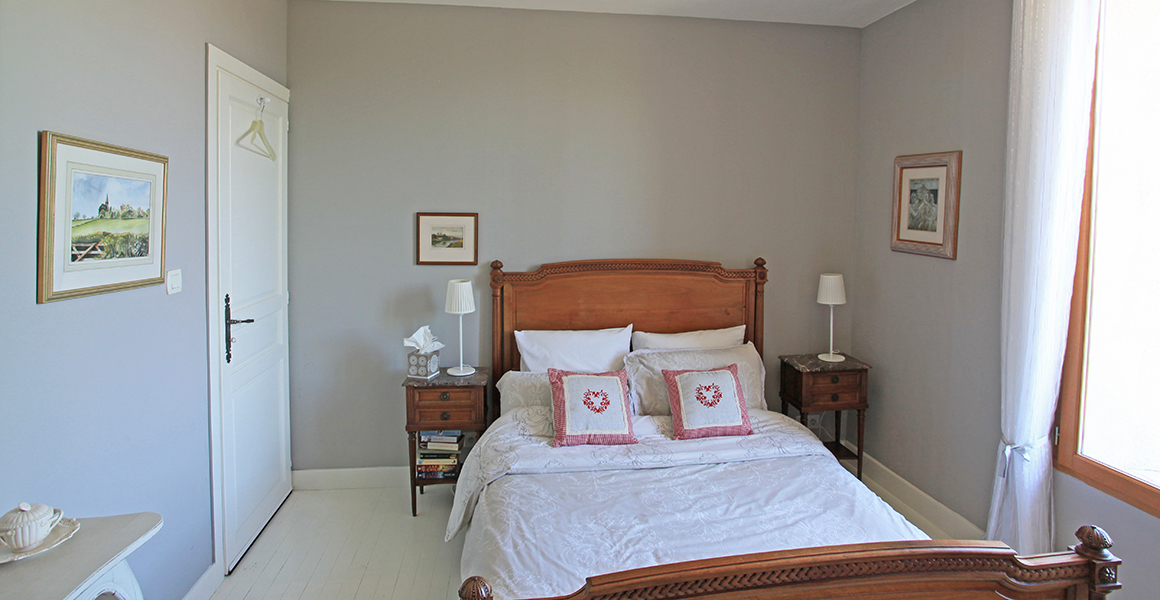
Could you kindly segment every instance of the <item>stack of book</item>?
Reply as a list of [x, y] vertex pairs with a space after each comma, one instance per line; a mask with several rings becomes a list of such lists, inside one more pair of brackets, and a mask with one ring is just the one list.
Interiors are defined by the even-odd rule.
[[459, 469], [460, 457], [463, 446], [464, 437], [461, 430], [444, 430], [442, 431], [421, 431], [416, 466], [418, 479], [442, 479], [457, 478]]

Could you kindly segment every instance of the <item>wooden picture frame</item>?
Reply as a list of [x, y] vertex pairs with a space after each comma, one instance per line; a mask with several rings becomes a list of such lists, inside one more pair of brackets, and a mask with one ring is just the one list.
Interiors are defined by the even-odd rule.
[[416, 265], [478, 265], [478, 213], [416, 213]]
[[897, 156], [894, 163], [894, 183], [891, 250], [955, 260], [957, 255], [958, 220], [962, 151]]
[[44, 303], [160, 284], [164, 281], [165, 230], [168, 159], [164, 156], [42, 130], [40, 134], [40, 189], [37, 303]]

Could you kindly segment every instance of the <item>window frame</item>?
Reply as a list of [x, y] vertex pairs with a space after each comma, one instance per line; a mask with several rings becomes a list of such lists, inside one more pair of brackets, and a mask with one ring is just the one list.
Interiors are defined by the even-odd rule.
[[1160, 489], [1079, 452], [1082, 424], [1087, 346], [1087, 330], [1089, 323], [1092, 237], [1095, 157], [1097, 152], [1099, 68], [1098, 45], [1096, 78], [1093, 83], [1087, 160], [1076, 267], [1074, 277], [1068, 335], [1062, 371], [1057, 416], [1057, 440], [1055, 448], [1055, 468], [1156, 517], [1160, 517]]

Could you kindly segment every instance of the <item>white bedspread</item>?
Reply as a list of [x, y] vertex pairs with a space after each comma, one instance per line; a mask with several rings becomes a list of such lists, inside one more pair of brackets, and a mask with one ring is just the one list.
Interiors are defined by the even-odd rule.
[[927, 538], [845, 470], [806, 427], [778, 413], [751, 409], [754, 435], [673, 441], [670, 417], [634, 417], [639, 445], [551, 447], [551, 408], [545, 407], [518, 408], [499, 419], [482, 437], [463, 466], [447, 531], [447, 540], [469, 523], [461, 566], [462, 576], [481, 575], [492, 584], [496, 600], [562, 595], [579, 589], [587, 576], [652, 565], [705, 558], [812, 546]]

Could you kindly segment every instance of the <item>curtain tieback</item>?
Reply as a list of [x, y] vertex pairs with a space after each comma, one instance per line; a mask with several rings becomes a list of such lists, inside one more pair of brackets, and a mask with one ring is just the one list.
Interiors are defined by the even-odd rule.
[[1002, 442], [1004, 446], [1004, 469], [1002, 477], [1006, 477], [1008, 472], [1013, 453], [1019, 455], [1026, 463], [1031, 460], [1029, 453], [1033, 450], [1037, 449], [1049, 442], [1049, 435], [1045, 435], [1025, 444], [1014, 444], [1008, 441], [1004, 438]]

